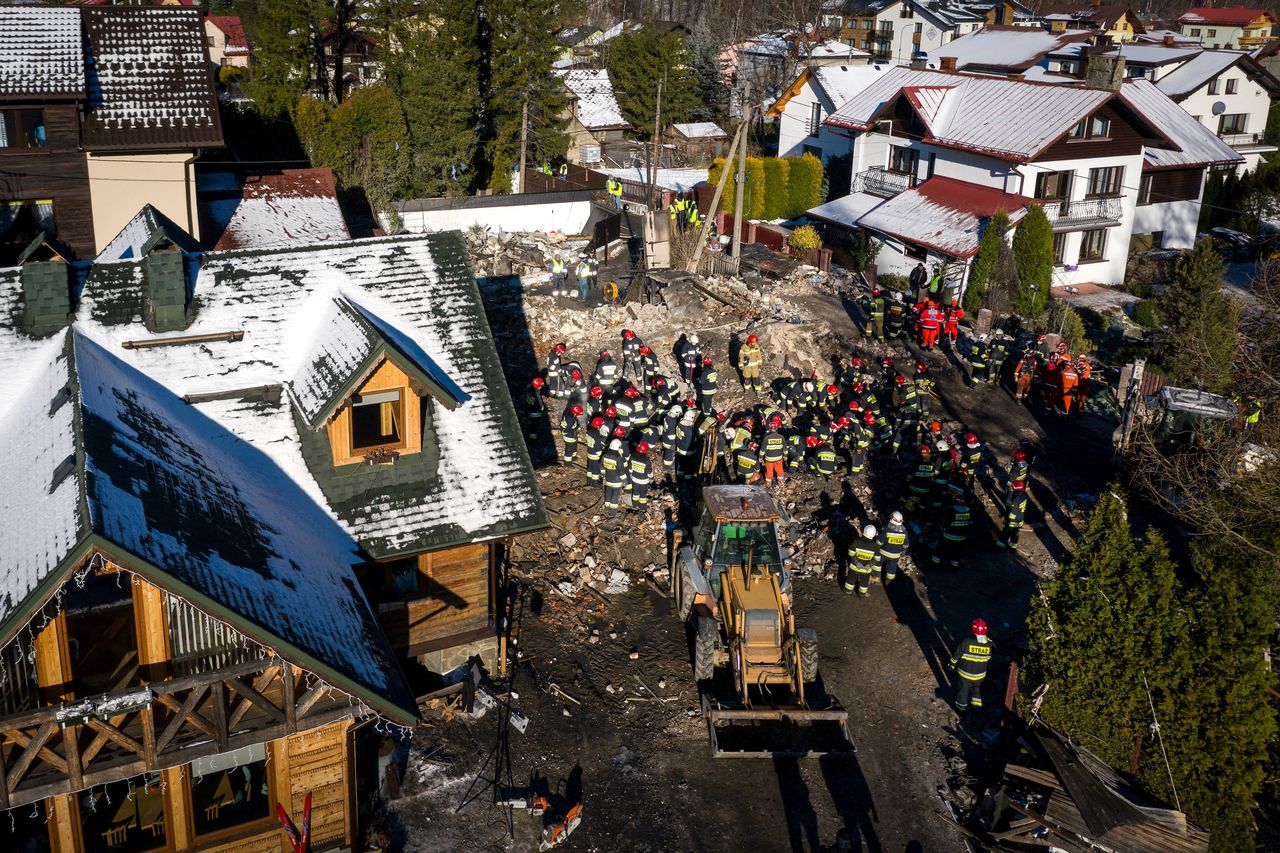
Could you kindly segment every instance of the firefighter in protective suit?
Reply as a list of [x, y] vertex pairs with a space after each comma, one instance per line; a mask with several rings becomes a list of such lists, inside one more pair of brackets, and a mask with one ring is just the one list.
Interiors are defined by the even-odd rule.
[[862, 531], [862, 535], [850, 547], [848, 553], [849, 560], [843, 586], [846, 593], [857, 591], [858, 595], [864, 597], [868, 595], [872, 574], [880, 569], [881, 561], [876, 527], [867, 524]]
[[954, 705], [957, 711], [963, 713], [971, 705], [975, 708], [982, 708], [981, 685], [986, 676], [995, 645], [989, 639], [985, 621], [979, 618], [974, 620], [971, 626], [971, 635], [959, 643], [952, 656], [950, 663], [957, 676], [957, 691]]
[[905, 553], [909, 545], [909, 536], [905, 526], [903, 515], [900, 511], [895, 511], [891, 514], [889, 522], [881, 533], [879, 539], [879, 553], [884, 574], [884, 582], [888, 583], [896, 578], [900, 560]]

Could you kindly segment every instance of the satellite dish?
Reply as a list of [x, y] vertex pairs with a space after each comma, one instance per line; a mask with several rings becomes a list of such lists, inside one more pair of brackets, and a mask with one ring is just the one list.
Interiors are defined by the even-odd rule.
[[1213, 103], [1211, 109], [1212, 115], [1222, 115], [1226, 110], [1226, 103], [1220, 100]]

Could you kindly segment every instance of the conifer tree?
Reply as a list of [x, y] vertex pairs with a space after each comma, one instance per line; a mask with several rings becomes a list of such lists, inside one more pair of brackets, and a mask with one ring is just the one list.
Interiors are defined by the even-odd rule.
[[1032, 205], [1015, 230], [1012, 243], [1013, 255], [1017, 271], [1018, 285], [1013, 302], [1013, 309], [1019, 314], [1029, 319], [1039, 318], [1048, 306], [1054, 261], [1052, 226], [1040, 205]]
[[1159, 310], [1165, 322], [1165, 330], [1156, 337], [1160, 345], [1155, 351], [1169, 379], [1176, 384], [1202, 388], [1220, 394], [1229, 388], [1233, 377], [1232, 364], [1237, 348], [1238, 305], [1223, 292], [1223, 262], [1208, 240], [1202, 240], [1181, 261], [1172, 281], [1159, 298]]
[[611, 43], [607, 58], [607, 70], [622, 114], [641, 137], [648, 138], [653, 134], [658, 82], [662, 81], [662, 120], [664, 127], [672, 123], [688, 121], [699, 104], [696, 78], [689, 64], [689, 57], [684, 40], [674, 33], [660, 34], [653, 28], [647, 26], [619, 36]]
[[763, 159], [764, 185], [763, 212], [762, 219], [775, 220], [785, 216], [789, 207], [788, 181], [790, 164], [784, 158], [772, 157]]
[[688, 66], [692, 76], [697, 103], [690, 113], [691, 120], [717, 122], [724, 116], [728, 103], [728, 91], [720, 64], [720, 54], [724, 44], [712, 28], [705, 17], [700, 17], [687, 41]]
[[821, 204], [823, 173], [821, 161], [811, 154], [806, 153], [800, 157], [787, 158], [790, 162], [788, 182], [789, 186], [790, 206], [785, 215], [789, 218], [799, 217], [812, 208]]
[[977, 311], [983, 307], [985, 297], [993, 275], [1009, 224], [1008, 214], [1003, 211], [996, 211], [983, 228], [977, 253], [971, 263], [962, 307], [970, 314], [976, 316]]

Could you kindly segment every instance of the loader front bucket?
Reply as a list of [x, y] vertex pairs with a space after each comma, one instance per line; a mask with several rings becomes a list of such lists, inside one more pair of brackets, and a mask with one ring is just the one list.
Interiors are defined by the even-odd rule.
[[803, 707], [731, 708], [714, 706], [705, 693], [702, 698], [702, 709], [707, 722], [713, 755], [718, 758], [741, 757], [750, 758], [852, 756], [855, 750], [848, 728], [848, 712], [840, 708], [816, 710]]

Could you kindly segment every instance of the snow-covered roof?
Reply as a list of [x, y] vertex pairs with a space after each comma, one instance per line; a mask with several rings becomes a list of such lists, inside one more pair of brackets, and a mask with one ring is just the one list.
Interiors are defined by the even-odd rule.
[[977, 251], [982, 229], [993, 214], [999, 210], [1005, 211], [1014, 223], [1020, 220], [1034, 199], [942, 176], [935, 176], [913, 188], [902, 192], [866, 213], [858, 221], [859, 225], [935, 251], [951, 257], [963, 259], [973, 256]]
[[1167, 39], [1171, 39], [1176, 45], [1194, 45], [1199, 44], [1199, 39], [1187, 35], [1176, 30], [1162, 29], [1151, 29], [1142, 34], [1137, 34], [1135, 38], [1136, 42], [1162, 43]]
[[837, 108], [842, 106], [890, 69], [886, 66], [873, 64], [857, 64], [853, 65], [828, 65], [816, 66], [810, 69], [810, 76]]
[[1212, 79], [1247, 57], [1247, 52], [1232, 50], [1205, 50], [1162, 77], [1156, 84], [1161, 91], [1173, 98], [1179, 99], [1193, 93]]
[[820, 219], [850, 228], [856, 227], [858, 220], [872, 209], [886, 201], [881, 197], [862, 192], [854, 192], [818, 206], [807, 211], [809, 217]]
[[575, 114], [579, 122], [589, 130], [603, 130], [631, 127], [620, 111], [607, 71], [600, 69], [580, 69], [558, 72], [575, 103]]
[[1146, 80], [1126, 80], [1119, 90], [1119, 100], [1136, 112], [1167, 141], [1168, 147], [1144, 146], [1145, 165], [1149, 168], [1199, 167], [1242, 162], [1243, 158], [1229, 146], [1161, 91], [1158, 85]]
[[217, 249], [266, 248], [346, 241], [351, 236], [336, 195], [336, 186], [331, 169], [311, 168], [260, 174], [220, 172], [198, 174], [197, 181], [203, 238]]
[[694, 122], [692, 123], [676, 123], [672, 125], [676, 132], [688, 139], [710, 139], [727, 137], [727, 133], [713, 122]]
[[195, 241], [165, 215], [148, 203], [136, 216], [132, 218], [100, 253], [96, 259], [96, 263], [111, 263], [138, 260], [145, 254], [145, 248], [159, 232], [172, 244], [186, 251], [192, 251], [197, 248]]
[[1237, 27], [1245, 27], [1261, 17], [1269, 15], [1265, 10], [1256, 8], [1247, 8], [1236, 6], [1227, 6], [1223, 7], [1192, 7], [1185, 12], [1176, 20], [1182, 24], [1198, 24]]
[[943, 146], [973, 151], [1022, 163], [1035, 157], [1113, 96], [1109, 91], [1037, 83], [995, 77], [896, 67], [884, 74], [825, 120], [825, 124], [868, 131], [884, 110], [899, 96], [907, 97], [928, 128], [927, 141]]
[[1039, 63], [1045, 55], [1060, 49], [1065, 45], [1085, 40], [1093, 34], [1087, 31], [1076, 30], [1054, 33], [1039, 28], [1019, 27], [989, 26], [958, 38], [929, 52], [929, 60], [934, 63], [945, 57], [954, 57], [959, 70], [969, 67], [1022, 71]]
[[869, 53], [837, 40], [829, 40], [813, 46], [810, 50], [810, 56], [815, 60], [856, 59], [869, 57]]
[[163, 150], [224, 146], [201, 14], [196, 8], [103, 6], [81, 8], [86, 34], [86, 65], [88, 81], [88, 109], [81, 126], [82, 146], [90, 150], [150, 147]]
[[1188, 61], [1205, 50], [1197, 44], [1184, 44], [1168, 46], [1161, 44], [1128, 43], [1118, 46], [1108, 55], [1121, 56], [1131, 65], [1156, 66]]
[[[192, 395], [195, 408], [266, 454], [316, 503], [327, 510], [372, 559], [492, 539], [545, 525], [545, 512], [461, 236], [454, 232], [271, 250], [212, 252], [200, 256], [192, 290], [192, 320], [184, 336], [242, 332], [243, 338], [183, 346], [123, 348], [123, 342], [173, 335], [150, 333], [141, 322], [147, 268], [137, 261], [90, 268], [76, 312], [76, 327], [179, 396]], [[278, 388], [300, 375], [337, 297], [346, 297], [368, 311], [381, 336], [403, 351], [413, 342], [457, 388], [466, 401], [452, 411], [432, 396], [424, 400], [424, 442], [433, 452], [403, 455], [394, 465], [352, 466], [336, 475], [325, 434], [299, 428], [289, 395], [263, 395], [263, 389]], [[0, 270], [0, 369], [15, 384], [22, 380], [38, 343], [3, 318], [22, 317], [18, 269]], [[323, 451], [325, 465], [311, 469]]]
[[74, 96], [83, 94], [85, 89], [80, 10], [74, 7], [62, 8], [27, 6], [0, 6], [0, 95]]
[[[683, 192], [691, 190], [707, 180], [708, 170], [689, 168], [665, 168], [656, 170], [655, 181], [659, 189]], [[621, 179], [647, 184], [648, 177], [643, 166], [633, 167], [612, 167], [599, 170], [606, 174]]]
[[353, 571], [357, 548], [349, 536], [263, 453], [131, 366], [90, 335], [71, 329], [31, 346], [31, 378], [0, 421], [0, 470], [5, 474], [5, 517], [15, 529], [0, 542], [0, 638], [7, 642], [40, 604], [49, 599], [83, 562], [90, 535], [111, 560], [228, 621], [250, 637], [388, 714], [407, 722], [416, 718], [416, 706]]

